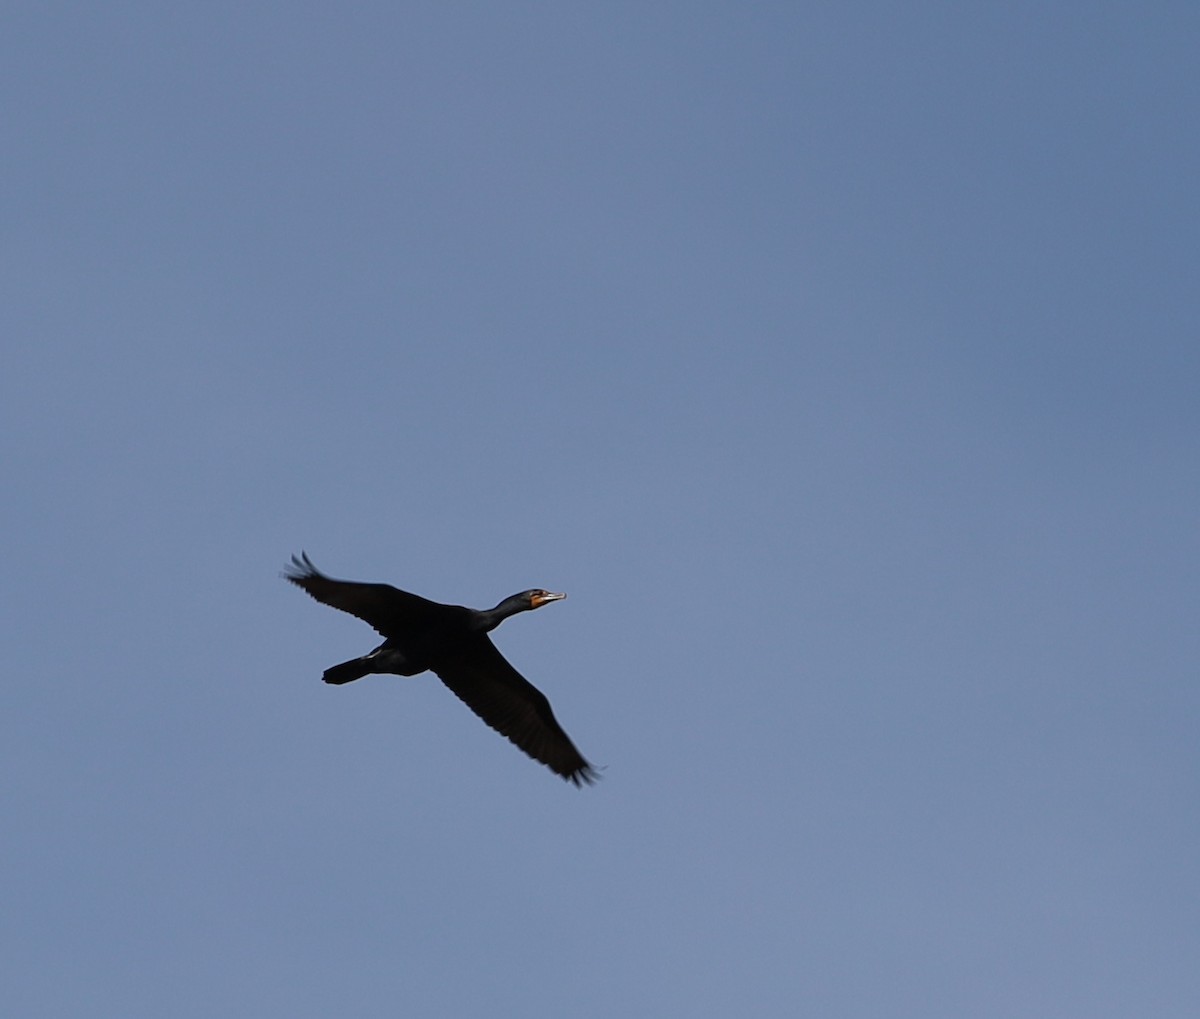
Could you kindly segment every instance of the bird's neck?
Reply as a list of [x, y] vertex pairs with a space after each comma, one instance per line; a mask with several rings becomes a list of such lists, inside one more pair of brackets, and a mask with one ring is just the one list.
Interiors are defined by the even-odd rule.
[[493, 608], [479, 611], [480, 626], [485, 632], [489, 632], [497, 627], [507, 618], [529, 608], [528, 603], [517, 595], [506, 599]]

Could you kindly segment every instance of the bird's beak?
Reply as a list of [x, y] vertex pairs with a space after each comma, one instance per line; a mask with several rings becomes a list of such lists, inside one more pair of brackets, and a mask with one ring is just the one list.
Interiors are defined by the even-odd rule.
[[565, 599], [566, 593], [558, 593], [547, 592], [536, 596], [532, 600], [532, 607], [537, 608], [547, 603]]

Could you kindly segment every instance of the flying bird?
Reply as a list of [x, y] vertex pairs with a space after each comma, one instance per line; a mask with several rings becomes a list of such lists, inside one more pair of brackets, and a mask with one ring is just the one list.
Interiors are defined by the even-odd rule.
[[354, 615], [371, 625], [386, 640], [366, 655], [333, 666], [324, 672], [323, 681], [339, 686], [371, 674], [416, 675], [429, 669], [486, 723], [534, 759], [577, 786], [597, 780], [597, 771], [586, 761], [557, 722], [546, 697], [515, 670], [497, 649], [488, 635], [506, 618], [565, 598], [564, 594], [535, 589], [512, 595], [490, 610], [480, 610], [435, 602], [385, 584], [337, 580], [320, 573], [304, 552], [294, 557], [283, 576], [322, 603]]

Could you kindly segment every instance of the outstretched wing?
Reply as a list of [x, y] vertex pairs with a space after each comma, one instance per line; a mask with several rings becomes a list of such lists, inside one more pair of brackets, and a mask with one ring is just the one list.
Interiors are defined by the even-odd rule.
[[437, 664], [433, 670], [451, 690], [487, 724], [506, 737], [524, 752], [577, 786], [595, 781], [599, 776], [593, 767], [584, 759], [556, 720], [546, 697], [515, 670], [501, 654], [487, 636], [480, 634], [463, 652]]
[[284, 573], [284, 577], [304, 590], [320, 602], [353, 615], [369, 624], [385, 638], [401, 638], [415, 627], [427, 626], [444, 606], [385, 584], [352, 582], [330, 578], [316, 569], [303, 551], [300, 557], [293, 556], [291, 564]]

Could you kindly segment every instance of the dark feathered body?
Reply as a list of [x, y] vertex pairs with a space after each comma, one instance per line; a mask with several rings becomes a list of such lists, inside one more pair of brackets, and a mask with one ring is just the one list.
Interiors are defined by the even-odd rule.
[[325, 682], [340, 685], [373, 674], [416, 675], [429, 669], [483, 720], [531, 756], [576, 785], [593, 782], [597, 775], [556, 721], [547, 699], [507, 662], [487, 635], [507, 617], [564, 597], [537, 589], [514, 595], [487, 611], [434, 602], [387, 585], [336, 580], [322, 575], [304, 554], [294, 558], [285, 577], [321, 602], [365, 620], [386, 640], [367, 655], [331, 667], [324, 674]]

